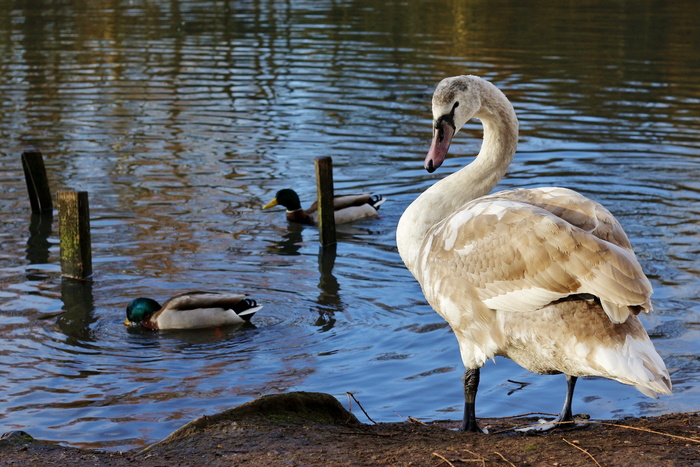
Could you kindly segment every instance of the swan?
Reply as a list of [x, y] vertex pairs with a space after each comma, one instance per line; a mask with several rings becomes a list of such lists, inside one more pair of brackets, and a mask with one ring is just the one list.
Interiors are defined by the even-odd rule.
[[144, 328], [155, 330], [178, 329], [196, 329], [227, 326], [249, 322], [253, 315], [262, 308], [253, 299], [247, 299], [241, 294], [222, 293], [202, 291], [193, 291], [175, 295], [161, 306], [158, 302], [150, 298], [140, 297], [133, 300], [127, 305], [125, 325], [130, 326], [140, 326]]
[[[353, 195], [341, 195], [333, 197], [334, 207], [334, 218], [336, 224], [342, 224], [368, 217], [377, 217], [379, 207], [385, 200], [382, 195], [365, 193]], [[318, 207], [318, 201], [316, 201], [306, 210], [302, 209], [299, 197], [294, 190], [287, 188], [278, 191], [273, 199], [261, 208], [264, 210], [279, 205], [286, 207], [286, 217], [288, 221], [309, 225], [317, 225]]]
[[423, 166], [431, 173], [441, 166], [453, 137], [472, 117], [482, 121], [483, 143], [475, 161], [435, 183], [410, 204], [401, 217], [396, 231], [397, 247], [403, 262], [420, 284], [429, 305], [448, 322], [457, 339], [465, 371], [463, 379], [465, 402], [461, 431], [482, 432], [475, 417], [475, 402], [481, 368], [488, 359], [504, 355], [529, 371], [542, 374], [566, 374], [567, 386], [564, 407], [555, 422], [572, 422], [572, 397], [578, 376], [603, 376], [635, 387], [649, 397], [672, 393], [669, 373], [638, 318], [640, 311], [650, 312], [652, 289], [619, 222], [601, 205], [570, 189], [552, 187], [490, 192], [504, 175], [515, 153], [518, 139], [518, 121], [512, 105], [503, 93], [490, 82], [472, 75], [446, 78], [439, 83], [432, 98], [433, 138]]

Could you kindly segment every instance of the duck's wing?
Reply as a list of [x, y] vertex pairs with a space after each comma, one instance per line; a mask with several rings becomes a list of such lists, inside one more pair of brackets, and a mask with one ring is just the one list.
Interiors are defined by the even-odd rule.
[[[615, 323], [622, 323], [632, 314], [651, 309], [650, 297], [652, 289], [637, 260], [622, 229], [612, 215], [599, 204], [568, 190], [518, 190], [498, 193], [469, 202], [432, 229], [421, 247], [418, 275], [422, 275], [421, 283], [440, 287], [441, 282], [454, 284], [456, 275], [466, 281], [483, 304], [492, 309], [516, 312], [532, 311], [572, 295], [589, 294], [598, 297], [607, 315]], [[444, 290], [424, 290], [426, 296], [444, 294]], [[567, 200], [567, 194], [576, 194]]]
[[371, 193], [362, 193], [364, 194], [348, 195], [340, 195], [334, 197], [334, 208], [336, 211], [350, 207], [355, 206], [361, 206], [365, 204], [369, 204], [371, 199], [372, 195]]
[[[333, 198], [334, 206], [334, 210], [336, 211], [355, 206], [360, 206], [371, 203], [370, 202], [372, 198], [372, 193], [362, 193], [364, 194], [348, 195], [338, 195]], [[318, 201], [316, 201], [305, 211], [310, 214], [318, 210]]]
[[[213, 292], [197, 291], [192, 291], [179, 294], [168, 300], [163, 306], [161, 311], [169, 310], [176, 311], [185, 311], [197, 309], [226, 310], [234, 310], [241, 316], [253, 313], [261, 308], [253, 300], [247, 300], [243, 294], [234, 294]], [[255, 310], [250, 312], [251, 308]]]
[[171, 298], [163, 305], [163, 309], [176, 309], [183, 310], [199, 308], [227, 308], [231, 309], [242, 300], [246, 297], [242, 294], [232, 294], [203, 291], [191, 291], [176, 295]]
[[[354, 221], [363, 218], [377, 216], [377, 207], [385, 200], [380, 196], [367, 193], [358, 195], [343, 195], [334, 197], [334, 211], [336, 224], [342, 224]], [[317, 223], [318, 209], [318, 200], [303, 212], [312, 219], [314, 223]]]

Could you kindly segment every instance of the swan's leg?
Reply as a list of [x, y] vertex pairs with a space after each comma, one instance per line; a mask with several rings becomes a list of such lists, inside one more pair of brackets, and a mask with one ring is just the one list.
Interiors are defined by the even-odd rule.
[[561, 412], [557, 418], [550, 422], [543, 419], [540, 419], [538, 424], [525, 428], [521, 428], [514, 430], [525, 432], [530, 431], [545, 432], [562, 427], [559, 423], [569, 424], [574, 422], [571, 408], [572, 404], [574, 390], [577, 379], [575, 376], [566, 375], [567, 385], [567, 391], [564, 405]]
[[554, 422], [556, 423], [565, 422], [573, 422], [574, 420], [572, 412], [572, 402], [574, 390], [577, 381], [577, 377], [568, 375], [566, 375], [567, 387], [567, 391], [564, 405], [561, 412], [558, 417]]
[[465, 401], [463, 421], [459, 431], [478, 432], [483, 432], [479, 427], [476, 421], [475, 410], [475, 400], [480, 377], [480, 370], [478, 369], [467, 369], [463, 377]]

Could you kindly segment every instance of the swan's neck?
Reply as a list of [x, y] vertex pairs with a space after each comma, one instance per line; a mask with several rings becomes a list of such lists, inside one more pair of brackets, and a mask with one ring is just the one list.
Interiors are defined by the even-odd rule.
[[481, 150], [474, 161], [455, 173], [437, 182], [422, 194], [406, 209], [399, 222], [397, 229], [397, 244], [399, 252], [408, 269], [412, 271], [420, 248], [430, 229], [466, 203], [489, 193], [503, 177], [514, 155], [518, 137], [518, 121], [512, 106], [505, 96], [493, 86], [494, 92], [488, 92], [488, 99], [484, 99], [482, 107], [474, 116], [481, 120], [484, 128], [484, 136]]

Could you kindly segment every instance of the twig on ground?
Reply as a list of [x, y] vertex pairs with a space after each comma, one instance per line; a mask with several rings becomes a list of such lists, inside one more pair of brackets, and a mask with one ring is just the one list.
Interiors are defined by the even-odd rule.
[[348, 431], [344, 432], [340, 432], [340, 434], [347, 435], [352, 435], [371, 436], [382, 437], [386, 437], [390, 438], [395, 436], [395, 434], [391, 433], [369, 433], [353, 431]]
[[494, 453], [501, 457], [501, 458], [511, 466], [514, 467], [516, 467], [515, 464], [514, 464], [505, 458], [500, 452], [494, 451]]
[[411, 416], [409, 416], [408, 420], [411, 422], [423, 425], [427, 425], [427, 424]]
[[364, 409], [357, 399], [355, 397], [353, 393], [346, 391], [346, 393], [350, 399], [350, 396], [357, 404], [365, 415], [372, 423], [376, 425], [377, 424], [368, 414]]
[[454, 467], [454, 464], [453, 464], [448, 460], [444, 457], [436, 452], [433, 452], [432, 455], [437, 457], [441, 459], [441, 460], [449, 465], [449, 466]]
[[[553, 422], [555, 421], [533, 424], [521, 425], [492, 432], [491, 434], [498, 434], [512, 431], [530, 426], [549, 425], [564, 425], [569, 424], [573, 425], [580, 424], [597, 424], [605, 426], [622, 428], [646, 432], [690, 442], [700, 444], [700, 439], [687, 437], [665, 433], [649, 429], [614, 423], [610, 423], [593, 420], [582, 420], [578, 419], [572, 422], [568, 421], [564, 422]], [[500, 417], [503, 418], [510, 418], [508, 417]]]
[[477, 453], [465, 448], [463, 448], [463, 450], [476, 457], [477, 459], [471, 461], [474, 462], [481, 462], [485, 467], [486, 463], [486, 459], [482, 456], [478, 454]]
[[657, 431], [644, 428], [634, 427], [626, 425], [609, 423], [593, 421], [577, 421], [577, 423], [596, 423], [607, 426], [618, 427], [651, 433], [682, 440], [700, 444], [700, 439], [692, 438], [676, 435], [674, 435]]
[[526, 413], [514, 415], [498, 417], [490, 417], [488, 418], [497, 419], [512, 419], [530, 416], [538, 415], [547, 416], [551, 416], [556, 417], [558, 414], [539, 412], [529, 412], [531, 413]]
[[593, 461], [598, 467], [602, 467], [592, 455], [586, 450], [569, 441], [564, 438], [562, 438], [563, 441], [581, 451], [590, 457]]

